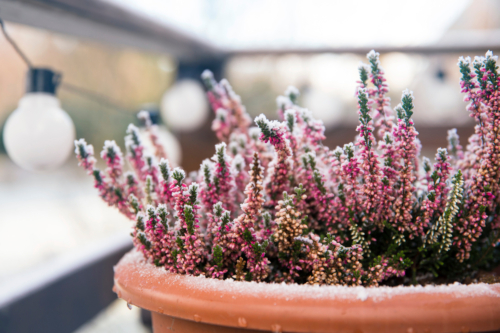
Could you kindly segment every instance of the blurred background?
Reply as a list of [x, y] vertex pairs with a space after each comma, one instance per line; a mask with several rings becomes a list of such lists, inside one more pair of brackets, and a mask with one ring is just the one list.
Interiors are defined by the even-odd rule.
[[[217, 79], [227, 78], [253, 118], [261, 113], [276, 119], [276, 98], [291, 84], [301, 91], [299, 103], [325, 122], [327, 139], [324, 143], [331, 148], [354, 140], [357, 121], [355, 90], [360, 60], [366, 62], [366, 53], [373, 48], [381, 54], [381, 62], [386, 74], [393, 106], [397, 105], [403, 89], [413, 90], [416, 99], [414, 119], [423, 145], [423, 155], [433, 158], [436, 148], [446, 145], [446, 129], [456, 127], [464, 145], [474, 128], [459, 89], [460, 74], [456, 65], [459, 56], [483, 55], [487, 50], [500, 51], [500, 2], [495, 0], [343, 1], [295, 0], [140, 0], [0, 0], [0, 15], [8, 32], [35, 66], [48, 67], [62, 73], [64, 82], [83, 89], [86, 94], [61, 87], [57, 93], [61, 106], [70, 116], [76, 129], [76, 136], [94, 145], [97, 155], [106, 139], [115, 140], [124, 149], [123, 137], [128, 123], [137, 123], [136, 114], [143, 108], [160, 111], [160, 120], [177, 163], [189, 171], [197, 169], [202, 160], [213, 155], [216, 139], [209, 128], [214, 115], [203, 99], [184, 114], [182, 102], [199, 98], [199, 76], [204, 68], [212, 68]], [[4, 37], [0, 36], [0, 330], [8, 331], [1, 318], [9, 318], [8, 305], [32, 293], [21, 282], [50, 267], [61, 267], [104, 243], [130, 244], [120, 240], [130, 232], [131, 222], [99, 200], [91, 178], [78, 168], [73, 154], [59, 169], [41, 173], [25, 171], [12, 162], [6, 153], [1, 134], [6, 120], [25, 93], [26, 66]], [[138, 322], [139, 310], [135, 309], [130, 313], [124, 303], [117, 301], [105, 309], [97, 308], [82, 326], [80, 321], [78, 332], [141, 332], [148, 330]], [[14, 285], [19, 292], [2, 303], [2, 295], [12, 290]]]

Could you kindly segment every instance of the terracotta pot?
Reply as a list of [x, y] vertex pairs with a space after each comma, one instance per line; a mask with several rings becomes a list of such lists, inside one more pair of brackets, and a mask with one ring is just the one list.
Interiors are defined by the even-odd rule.
[[115, 268], [115, 292], [128, 303], [153, 311], [153, 332], [259, 332], [263, 331], [282, 332], [403, 332], [407, 333], [424, 332], [490, 332], [500, 330], [500, 284], [486, 284], [413, 287], [384, 287], [376, 288], [294, 285], [223, 281], [205, 278], [172, 274], [145, 262], [141, 254], [135, 250], [124, 256]]

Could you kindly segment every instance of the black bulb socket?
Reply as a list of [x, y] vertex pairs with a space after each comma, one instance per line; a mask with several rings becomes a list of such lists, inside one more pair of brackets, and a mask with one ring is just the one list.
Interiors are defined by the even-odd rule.
[[27, 74], [26, 88], [26, 92], [29, 93], [40, 92], [55, 95], [58, 87], [61, 81], [61, 74], [55, 72], [47, 68], [30, 68]]

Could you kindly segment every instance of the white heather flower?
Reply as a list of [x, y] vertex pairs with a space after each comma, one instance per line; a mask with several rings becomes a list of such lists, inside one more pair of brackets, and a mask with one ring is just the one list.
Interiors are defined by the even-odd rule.
[[300, 94], [299, 90], [295, 87], [294, 86], [290, 86], [286, 89], [285, 93], [285, 97], [286, 95], [292, 103], [295, 104], [295, 101], [296, 103], [298, 97]]
[[370, 67], [369, 65], [364, 63], [361, 60], [358, 65], [358, 70], [364, 69], [365, 71], [369, 73], [370, 71]]
[[222, 108], [218, 108], [215, 113], [216, 113], [215, 118], [223, 122], [226, 122], [228, 114], [228, 111], [226, 109]]
[[116, 157], [117, 155], [121, 161], [122, 159], [123, 161], [123, 156], [121, 150], [118, 146], [114, 140], [106, 140], [104, 143], [103, 152], [102, 150], [101, 156], [103, 159], [107, 155], [109, 151], [112, 151]]
[[410, 89], [405, 89], [402, 93], [402, 98], [406, 97], [404, 96], [408, 96], [413, 100], [414, 98], [413, 91], [408, 90]]
[[197, 183], [191, 183], [186, 191], [184, 191], [184, 195], [191, 195], [192, 193], [196, 193], [196, 195], [198, 194], [199, 186], [199, 184]]
[[214, 163], [209, 160], [210, 159], [206, 159], [202, 162], [201, 167], [201, 172], [203, 175], [203, 179], [207, 184], [211, 182], [212, 182], [212, 176], [214, 167]]
[[284, 117], [286, 122], [289, 129], [289, 130], [293, 132], [296, 127], [296, 111], [293, 109], [289, 109], [285, 111]]
[[[180, 175], [182, 179], [185, 179], [186, 175], [185, 171], [181, 168], [179, 167], [177, 167], [173, 170], [172, 174], [175, 175]], [[148, 177], [150, 177], [149, 175]]]
[[239, 154], [237, 154], [234, 158], [232, 162], [232, 168], [234, 172], [234, 173], [238, 173], [245, 169], [246, 164], [244, 158]]
[[461, 66], [462, 63], [467, 65], [468, 66], [469, 66], [471, 62], [471, 58], [470, 57], [466, 57], [460, 56], [458, 60], [457, 66]]
[[473, 65], [482, 64], [484, 63], [485, 59], [485, 57], [479, 56], [475, 56], [474, 60]]
[[298, 236], [293, 239], [302, 243], [307, 244], [312, 246], [313, 245], [313, 241], [310, 239], [302, 236]]
[[380, 54], [374, 50], [371, 50], [367, 55], [367, 59], [371, 61], [375, 61], [378, 65], [379, 63], [379, 58]]
[[278, 109], [284, 109], [291, 106], [292, 104], [291, 100], [287, 97], [285, 96], [281, 96], [281, 95], [276, 98], [276, 102]]
[[[76, 140], [74, 141], [75, 147], [75, 153], [78, 155], [80, 155], [80, 147], [82, 148], [84, 152], [88, 155], [92, 155], [94, 154], [94, 150], [92, 145], [88, 145], [85, 140], [86, 139], [80, 138], [82, 139]], [[84, 157], [86, 156], [81, 156]]]
[[252, 139], [256, 141], [258, 140], [261, 134], [261, 131], [259, 127], [252, 127], [250, 128], [249, 129], [249, 134]]
[[262, 123], [267, 125], [271, 130], [280, 128], [281, 124], [281, 123], [275, 120], [270, 121], [267, 118], [264, 114], [261, 114], [254, 119], [256, 120], [254, 120], [256, 124]]
[[498, 56], [494, 56], [492, 51], [490, 50], [489, 49], [486, 53], [486, 54], [485, 58], [488, 59], [490, 58], [494, 60], [495, 61], [499, 60], [498, 59]]
[[212, 160], [215, 162], [220, 162], [219, 159], [219, 151], [223, 150], [222, 151], [223, 160], [226, 162], [230, 159], [229, 158], [226, 152], [226, 148], [227, 146], [225, 142], [218, 143], [220, 144], [215, 145], [215, 149], [216, 153], [213, 155]]
[[213, 80], [214, 78], [213, 73], [209, 70], [207, 69], [202, 72], [201, 77], [204, 80]]
[[226, 91], [229, 97], [235, 101], [239, 103], [241, 103], [241, 100], [240, 96], [235, 93], [227, 79], [222, 79], [220, 82], [220, 84]]

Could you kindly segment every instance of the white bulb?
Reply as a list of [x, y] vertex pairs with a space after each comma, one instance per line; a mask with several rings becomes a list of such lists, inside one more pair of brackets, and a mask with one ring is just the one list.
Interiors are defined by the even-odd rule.
[[54, 169], [62, 165], [71, 153], [75, 136], [75, 129], [72, 121], [68, 114], [60, 108], [60, 102], [53, 94], [38, 93], [27, 93], [19, 102], [18, 108], [8, 117], [4, 129], [3, 139], [8, 154], [13, 161], [24, 169], [32, 171], [41, 171]]
[[342, 109], [343, 111], [343, 103], [341, 99], [332, 94], [327, 93], [318, 89], [312, 88], [304, 92], [302, 101], [305, 108], [310, 109], [315, 119], [322, 120], [326, 128], [339, 124], [343, 116]]
[[[157, 129], [157, 133], [160, 144], [162, 144], [165, 149], [166, 154], [168, 159], [172, 166], [179, 166], [181, 162], [182, 158], [182, 152], [180, 144], [176, 137], [169, 131], [168, 131], [166, 127], [162, 125], [158, 125]], [[155, 150], [149, 136], [144, 128], [140, 128], [140, 132], [143, 143], [148, 153], [153, 154]]]
[[184, 79], [174, 84], [163, 96], [161, 106], [161, 112], [164, 122], [172, 129], [183, 131], [191, 131], [196, 129], [203, 125], [208, 115], [209, 107], [202, 85], [197, 81], [189, 79]]

